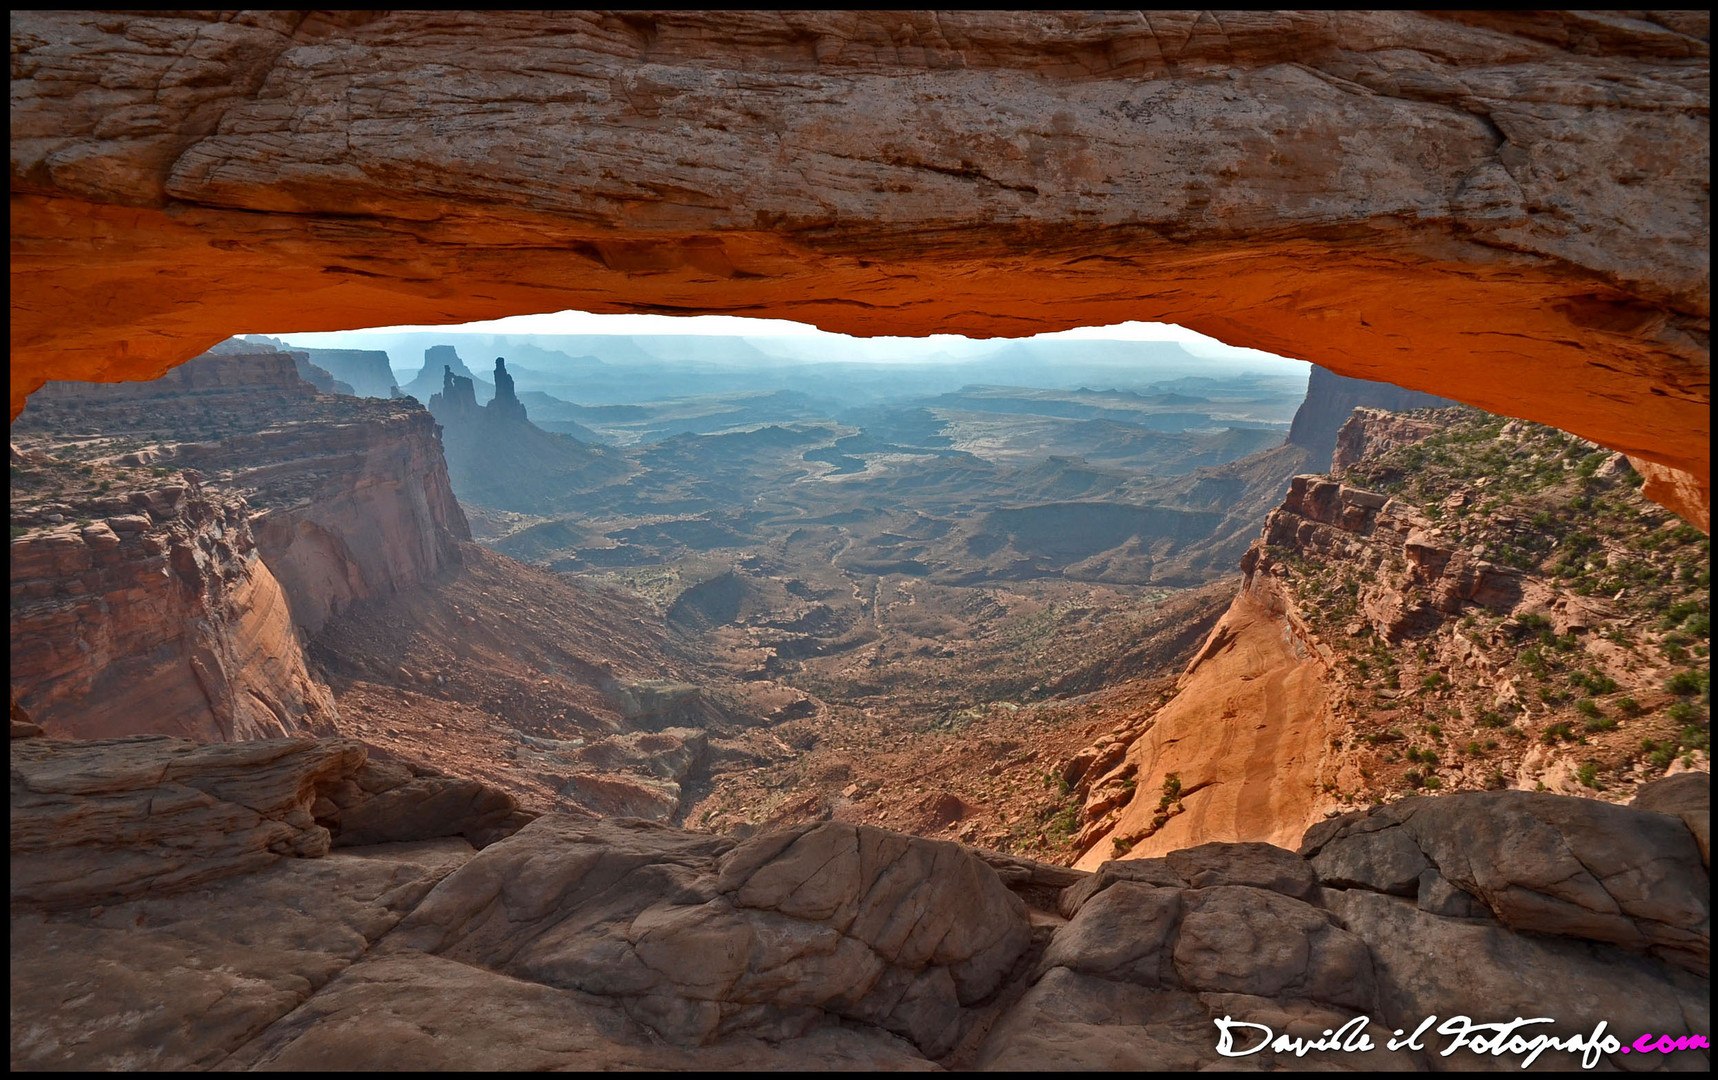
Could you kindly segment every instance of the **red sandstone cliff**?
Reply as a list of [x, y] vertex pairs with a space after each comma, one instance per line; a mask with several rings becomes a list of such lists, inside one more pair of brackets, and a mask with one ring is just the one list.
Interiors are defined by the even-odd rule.
[[287, 594], [295, 622], [311, 635], [352, 601], [416, 585], [458, 560], [458, 541], [471, 535], [450, 487], [436, 420], [416, 403], [319, 395], [296, 375], [292, 356], [262, 342], [232, 342], [194, 359], [155, 383], [55, 383], [36, 394], [17, 428], [25, 434], [55, 428], [122, 440], [136, 448], [114, 457], [119, 464], [198, 469], [208, 486], [245, 497], [253, 512], [251, 522], [259, 551]]
[[333, 698], [307, 672], [285, 595], [256, 549], [243, 499], [200, 490], [196, 485], [171, 484], [151, 490], [101, 496], [75, 511], [103, 515], [76, 523], [63, 520], [73, 507], [48, 505], [12, 515], [13, 528], [27, 530], [11, 541], [10, 683], [22, 704], [49, 735], [73, 738], [105, 738], [149, 732], [215, 742], [332, 730]]
[[[458, 543], [470, 535], [448, 482], [435, 420], [417, 404], [321, 395], [298, 378], [290, 355], [255, 345], [222, 349], [187, 363], [156, 384], [54, 384], [38, 394], [12, 431], [25, 450], [14, 458], [13, 551], [12, 686], [50, 734], [85, 737], [162, 732], [206, 740], [244, 739], [324, 727], [333, 715], [332, 697], [308, 672], [301, 642], [351, 602], [415, 586], [460, 560]], [[110, 493], [180, 469], [188, 480], [148, 496]]]
[[1209, 840], [1286, 843], [1329, 812], [1418, 792], [1514, 787], [1614, 799], [1668, 768], [1706, 768], [1709, 723], [1695, 697], [1709, 670], [1699, 638], [1709, 632], [1706, 540], [1647, 505], [1624, 458], [1553, 430], [1456, 409], [1404, 415], [1359, 408], [1341, 430], [1334, 459], [1344, 478], [1298, 475], [1240, 564], [1246, 576], [1238, 596], [1182, 678], [1176, 696], [1151, 715], [1135, 718], [1068, 763], [1063, 773], [1083, 803], [1080, 867], [1092, 868], [1110, 858], [1150, 856]]
[[252, 520], [259, 550], [290, 598], [294, 620], [310, 635], [354, 600], [384, 595], [421, 583], [459, 560], [458, 541], [471, 535], [451, 489], [435, 422], [427, 411], [408, 404], [362, 402], [362, 410], [338, 423], [295, 423], [212, 443], [180, 444], [159, 460], [204, 469], [211, 484], [244, 493], [255, 509]]

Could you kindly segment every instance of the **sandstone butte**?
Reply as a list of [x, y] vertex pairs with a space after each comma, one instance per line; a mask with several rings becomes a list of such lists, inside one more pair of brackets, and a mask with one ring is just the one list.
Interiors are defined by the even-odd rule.
[[561, 309], [786, 317], [858, 335], [948, 333], [1011, 336], [1129, 320], [1171, 320], [1220, 338], [1554, 425], [1631, 455], [1658, 501], [1709, 527], [1709, 18], [1705, 13], [691, 12], [650, 13], [14, 13], [12, 26], [11, 411], [46, 379], [150, 379], [231, 334], [455, 322]]

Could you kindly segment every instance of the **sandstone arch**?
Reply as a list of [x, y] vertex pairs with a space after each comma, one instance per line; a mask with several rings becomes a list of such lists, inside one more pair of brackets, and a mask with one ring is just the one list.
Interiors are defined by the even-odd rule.
[[1653, 495], [1706, 528], [1709, 491], [1709, 26], [1704, 14], [1066, 13], [255, 14], [213, 17], [29, 12], [12, 14], [12, 415], [43, 378], [148, 379], [232, 333], [458, 321], [564, 308], [784, 316], [851, 333], [1016, 335], [1131, 319], [1170, 319], [1225, 339], [1556, 425], [1628, 452], [1650, 474]]

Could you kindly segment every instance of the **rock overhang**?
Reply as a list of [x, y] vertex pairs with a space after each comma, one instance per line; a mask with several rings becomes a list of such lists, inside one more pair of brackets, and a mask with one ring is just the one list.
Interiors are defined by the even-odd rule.
[[[322, 18], [283, 13], [217, 18], [35, 13], [13, 17], [12, 413], [42, 378], [149, 379], [234, 332], [456, 322], [557, 309], [783, 316], [850, 333], [1011, 336], [1138, 319], [1175, 321], [1220, 338], [1548, 423], [1625, 451], [1642, 464], [1652, 495], [1705, 528], [1709, 482], [1707, 27], [1586, 14], [1442, 16], [1401, 13], [1151, 13], [670, 13], [642, 16], [475, 14]], [[99, 51], [125, 59], [98, 88], [82, 79]]]

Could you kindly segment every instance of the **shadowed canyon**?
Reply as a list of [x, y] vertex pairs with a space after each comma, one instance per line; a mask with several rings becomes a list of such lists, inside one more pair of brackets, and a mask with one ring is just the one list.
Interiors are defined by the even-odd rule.
[[13, 1069], [1206, 1069], [1709, 1068], [1709, 18], [1702, 13], [671, 12], [12, 13], [11, 1062]]

